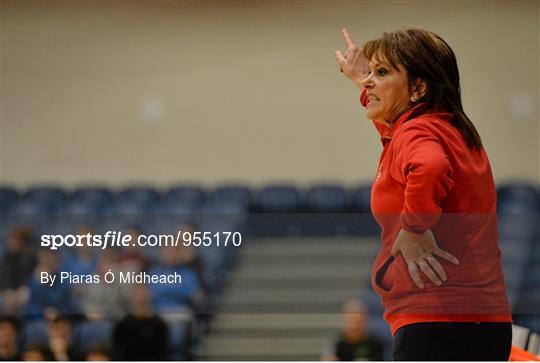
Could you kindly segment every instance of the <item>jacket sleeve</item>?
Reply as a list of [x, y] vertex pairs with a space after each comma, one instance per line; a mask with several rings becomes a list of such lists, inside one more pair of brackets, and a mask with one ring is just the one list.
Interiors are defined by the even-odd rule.
[[395, 136], [396, 164], [405, 182], [404, 205], [401, 215], [401, 228], [414, 233], [422, 233], [438, 222], [441, 215], [441, 203], [455, 184], [452, 178], [453, 170], [449, 160], [437, 138], [427, 126], [416, 123], [408, 123], [404, 125], [404, 130]]

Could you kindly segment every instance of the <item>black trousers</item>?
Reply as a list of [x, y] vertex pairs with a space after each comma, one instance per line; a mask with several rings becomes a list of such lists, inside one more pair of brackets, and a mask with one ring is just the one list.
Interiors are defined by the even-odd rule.
[[510, 355], [512, 336], [512, 327], [511, 323], [474, 322], [470, 323], [437, 322], [433, 323], [416, 323], [399, 328], [394, 337], [393, 360], [399, 361], [507, 361]]

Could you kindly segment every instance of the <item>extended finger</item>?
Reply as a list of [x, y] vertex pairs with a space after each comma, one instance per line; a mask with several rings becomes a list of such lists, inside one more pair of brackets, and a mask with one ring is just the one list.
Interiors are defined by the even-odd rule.
[[420, 268], [425, 275], [435, 284], [438, 286], [440, 286], [442, 282], [432, 269], [427, 261], [423, 259], [420, 259], [417, 263]]
[[356, 47], [356, 45], [350, 36], [347, 30], [348, 29], [343, 28], [342, 31], [343, 38], [345, 43], [348, 49], [349, 48]]
[[338, 50], [336, 50], [335, 53], [336, 58], [339, 64], [342, 65], [346, 62], [346, 59], [342, 52]]
[[449, 253], [440, 249], [441, 248], [435, 248], [432, 253], [456, 265], [459, 265], [459, 260]]
[[441, 278], [443, 282], [447, 280], [447, 276], [443, 268], [439, 262], [438, 263], [437, 259], [432, 256], [427, 256], [425, 259], [430, 265], [437, 273], [440, 278]]
[[337, 50], [335, 52], [337, 62], [339, 63], [340, 67], [340, 72], [343, 73], [344, 73], [343, 69], [343, 65], [346, 63], [346, 59], [343, 55], [341, 51]]
[[423, 289], [425, 286], [419, 272], [418, 267], [415, 262], [411, 261], [407, 262], [408, 268], [409, 273], [413, 281], [416, 285], [418, 288]]

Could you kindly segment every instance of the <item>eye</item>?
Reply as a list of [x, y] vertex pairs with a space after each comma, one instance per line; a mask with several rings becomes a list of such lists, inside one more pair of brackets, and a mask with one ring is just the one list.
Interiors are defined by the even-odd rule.
[[383, 76], [387, 74], [388, 73], [386, 69], [384, 68], [380, 68], [377, 70], [377, 74], [380, 76]]

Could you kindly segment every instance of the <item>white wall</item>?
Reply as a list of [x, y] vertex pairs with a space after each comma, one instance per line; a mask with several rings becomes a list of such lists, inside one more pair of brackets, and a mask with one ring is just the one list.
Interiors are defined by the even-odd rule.
[[67, 185], [95, 181], [119, 185], [136, 181], [165, 185], [186, 180], [210, 184], [235, 180], [256, 184], [279, 180], [307, 183], [329, 179], [351, 184], [372, 179], [381, 148], [376, 133], [359, 106], [355, 87], [338, 73], [333, 51], [343, 47], [339, 29], [345, 25], [359, 43], [384, 31], [413, 26], [423, 27], [441, 34], [454, 48], [460, 66], [465, 109], [479, 130], [489, 154], [497, 182], [516, 178], [540, 181], [539, 78], [539, 5], [537, 1], [298, 1], [204, 2], [2, 1], [2, 89], [0, 182], [23, 186], [40, 182], [58, 182]]

